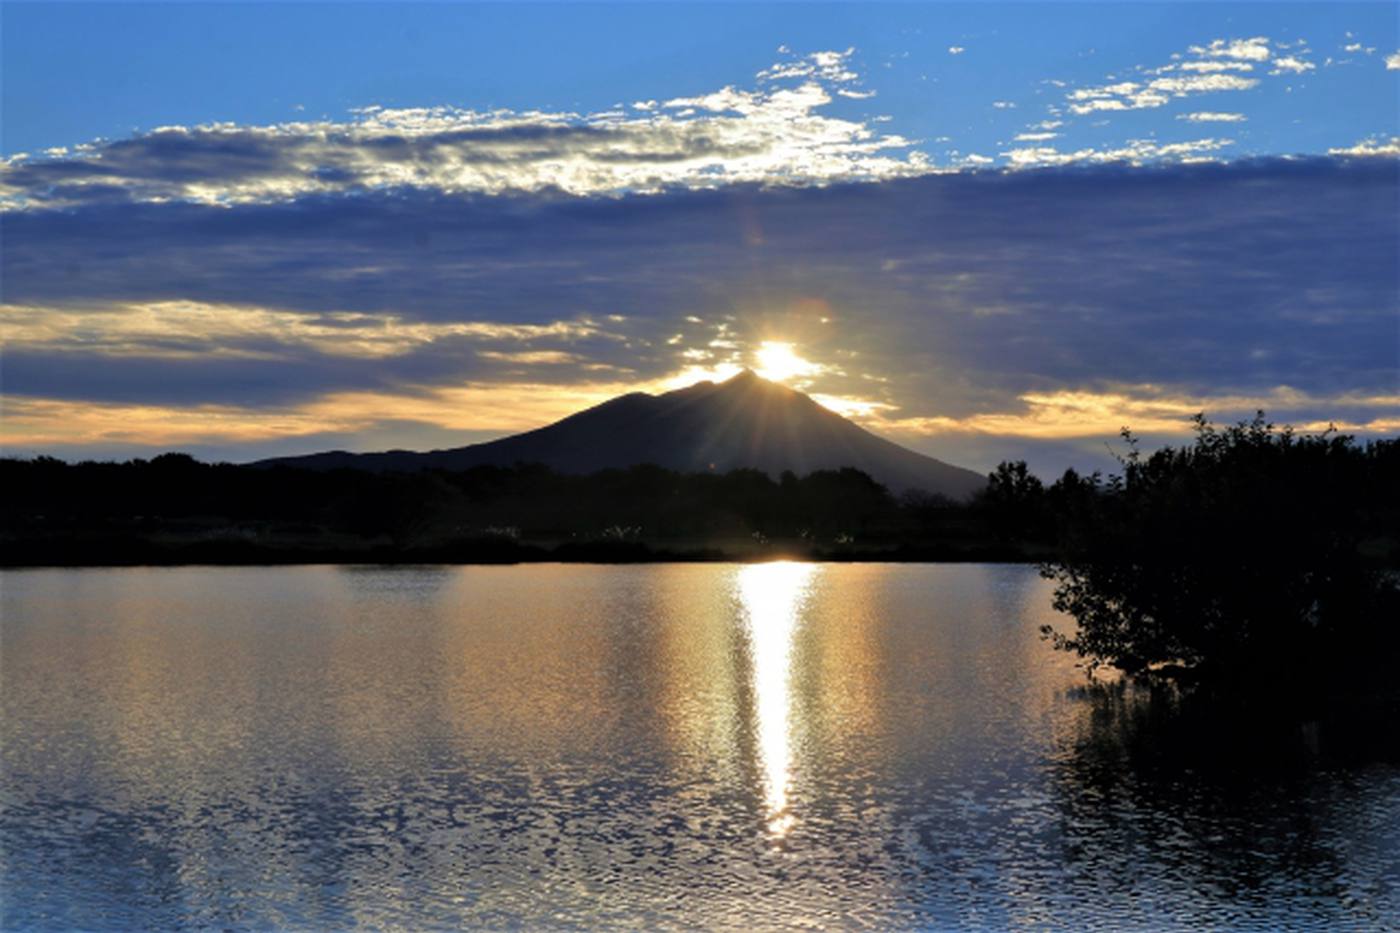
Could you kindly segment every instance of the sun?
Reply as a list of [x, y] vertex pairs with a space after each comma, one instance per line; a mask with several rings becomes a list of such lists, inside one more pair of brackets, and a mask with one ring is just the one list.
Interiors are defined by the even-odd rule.
[[757, 364], [756, 370], [757, 374], [771, 381], [784, 382], [797, 377], [816, 374], [821, 371], [821, 366], [804, 359], [796, 353], [791, 343], [775, 341], [764, 341], [755, 353]]

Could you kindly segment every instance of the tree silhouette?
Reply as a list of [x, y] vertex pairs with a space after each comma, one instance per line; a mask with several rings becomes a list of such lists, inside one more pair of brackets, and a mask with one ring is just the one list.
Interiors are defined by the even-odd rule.
[[1004, 461], [988, 476], [988, 485], [978, 498], [979, 505], [986, 511], [996, 533], [1003, 540], [1018, 538], [1043, 536], [1046, 517], [1044, 510], [1045, 491], [1041, 480], [1030, 472], [1025, 461]]
[[1126, 672], [1195, 680], [1254, 682], [1262, 678], [1315, 677], [1397, 658], [1398, 595], [1394, 579], [1364, 553], [1367, 543], [1395, 548], [1397, 445], [1392, 440], [1363, 445], [1332, 431], [1303, 437], [1268, 423], [1260, 412], [1253, 420], [1219, 430], [1198, 414], [1194, 443], [1142, 456], [1128, 431], [1129, 453], [1119, 461], [1124, 471], [1103, 483], [1068, 476], [1051, 490], [1061, 527], [1060, 556], [1042, 569], [1056, 584], [1055, 607], [1074, 617], [1078, 628], [1070, 634], [1044, 627], [1055, 646], [1081, 655], [1090, 669], [1109, 664]]

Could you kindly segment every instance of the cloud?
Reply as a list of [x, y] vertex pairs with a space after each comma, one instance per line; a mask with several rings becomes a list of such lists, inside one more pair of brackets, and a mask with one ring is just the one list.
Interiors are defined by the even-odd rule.
[[1167, 72], [1175, 70], [1198, 73], [1214, 73], [1231, 71], [1246, 72], [1253, 71], [1254, 65], [1247, 62], [1229, 61], [1187, 61], [1165, 66], [1157, 71], [1162, 72]]
[[1130, 140], [1125, 146], [1105, 149], [1085, 148], [1067, 152], [1048, 147], [1034, 147], [1016, 148], [1003, 153], [1013, 167], [1036, 167], [1065, 165], [1077, 163], [1103, 163], [1122, 162], [1137, 165], [1156, 160], [1177, 161], [1190, 161], [1202, 158], [1203, 154], [1218, 151], [1233, 143], [1234, 140], [1210, 138], [1173, 143], [1162, 143], [1145, 139]]
[[[1080, 103], [1070, 105], [1070, 110], [1077, 115], [1084, 115], [1099, 111], [1123, 111], [1137, 108], [1136, 102], [1131, 103], [1123, 100], [1110, 98], [1093, 98]], [[1162, 97], [1157, 105], [1167, 102]]]
[[360, 108], [346, 121], [295, 122], [263, 126], [220, 124], [162, 127], [121, 140], [96, 142], [44, 159], [12, 158], [0, 168], [0, 205], [10, 209], [59, 208], [100, 201], [187, 202], [224, 205], [285, 202], [309, 196], [421, 187], [455, 194], [560, 191], [579, 196], [657, 192], [675, 188], [708, 188], [737, 183], [797, 185], [889, 178], [929, 171], [928, 161], [900, 136], [880, 133], [866, 123], [823, 114], [835, 95], [860, 99], [873, 93], [846, 86], [857, 79], [846, 52], [819, 52], [765, 69], [762, 90], [725, 89], [666, 101], [637, 101], [631, 109], [591, 113], [496, 110], [485, 112], [452, 108]]
[[1258, 79], [1246, 78], [1228, 74], [1209, 74], [1184, 77], [1166, 77], [1154, 79], [1147, 86], [1149, 90], [1165, 92], [1178, 97], [1183, 97], [1193, 94], [1227, 91], [1239, 91], [1251, 89], [1259, 84]]
[[[876, 92], [863, 86], [851, 48], [798, 55], [783, 49], [783, 60], [759, 72], [756, 88], [726, 87], [667, 99], [644, 98], [592, 113], [501, 109], [476, 111], [451, 107], [389, 108], [375, 105], [357, 108], [346, 118], [247, 126], [227, 123], [158, 127], [123, 139], [99, 140], [30, 157], [21, 153], [0, 164], [0, 208], [9, 212], [74, 209], [105, 203], [193, 203], [230, 207], [408, 190], [437, 192], [450, 196], [511, 196], [528, 193], [620, 197], [741, 185], [808, 186], [881, 181], [987, 165], [953, 153], [938, 165], [910, 139], [884, 129], [885, 116], [837, 117], [830, 112], [839, 101], [872, 99]], [[1254, 88], [1261, 80], [1249, 75], [1269, 42], [1259, 39], [1216, 40], [1193, 48], [1196, 58], [1142, 71], [1141, 77], [1066, 90], [1063, 109], [1080, 116], [1165, 107], [1174, 100]], [[1183, 158], [1186, 142], [1149, 145], [1132, 140], [1073, 150], [1078, 158], [1028, 150], [1005, 156], [1007, 165]], [[1018, 136], [1017, 142], [1044, 142], [1062, 123], [1060, 107], [1051, 106], [1051, 117]], [[1312, 67], [1286, 56], [1275, 60], [1275, 69]], [[1017, 107], [1012, 100], [995, 100], [997, 110]]]
[[71, 446], [117, 449], [132, 446], [162, 449], [192, 445], [238, 445], [244, 450], [259, 450], [279, 440], [317, 438], [327, 433], [344, 437], [388, 424], [405, 425], [436, 428], [457, 444], [479, 432], [495, 435], [556, 420], [635, 388], [632, 384], [601, 382], [584, 386], [562, 387], [556, 383], [504, 382], [498, 384], [432, 389], [425, 392], [361, 391], [332, 392], [309, 400], [271, 406], [201, 403], [184, 405], [21, 398], [8, 399], [4, 435], [7, 450], [49, 451]]
[[1273, 69], [1269, 72], [1272, 76], [1286, 73], [1299, 74], [1316, 69], [1313, 63], [1291, 56], [1281, 56], [1272, 60]]
[[1400, 70], [1400, 51], [1387, 55], [1384, 61], [1386, 70]]
[[1215, 39], [1205, 46], [1192, 46], [1188, 49], [1193, 54], [1204, 57], [1233, 59], [1258, 62], [1267, 61], [1270, 57], [1270, 39], [1261, 36], [1245, 39]]
[[0, 339], [10, 351], [74, 351], [100, 355], [175, 359], [229, 357], [266, 358], [286, 349], [310, 349], [322, 354], [370, 360], [405, 354], [440, 341], [458, 338], [486, 343], [527, 342], [549, 339], [576, 341], [605, 333], [599, 323], [586, 319], [538, 324], [525, 323], [408, 321], [401, 315], [338, 311], [299, 312], [248, 306], [169, 300], [75, 308], [0, 305]]
[[1102, 111], [1120, 111], [1161, 107], [1169, 102], [1171, 98], [1183, 98], [1197, 94], [1225, 91], [1238, 91], [1251, 89], [1259, 84], [1259, 79], [1241, 77], [1234, 74], [1211, 73], [1160, 77], [1145, 83], [1129, 81], [1094, 87], [1077, 89], [1069, 93], [1066, 99], [1072, 112], [1081, 115]]
[[1393, 157], [1400, 156], [1400, 136], [1393, 136], [1386, 138], [1377, 136], [1358, 142], [1350, 147], [1329, 149], [1329, 154], [1336, 156], [1384, 157]]
[[963, 47], [954, 45], [955, 46], [949, 46], [947, 50], [948, 54], [954, 56], [962, 54], [967, 50]]
[[1202, 111], [1197, 112], [1178, 114], [1176, 119], [1195, 123], [1210, 122], [1223, 122], [1230, 123], [1245, 122], [1248, 118], [1242, 113], [1224, 112]]
[[1140, 141], [1124, 149], [1040, 153], [1026, 161], [1074, 162], [1060, 169], [952, 174], [813, 188], [743, 185], [642, 196], [578, 198], [547, 192], [486, 196], [399, 189], [262, 204], [97, 202], [66, 210], [9, 214], [0, 269], [6, 288], [3, 434], [7, 450], [122, 450], [190, 443], [282, 452], [326, 446], [369, 446], [391, 433], [398, 444], [435, 446], [533, 426], [610, 395], [748, 361], [763, 341], [783, 341], [821, 369], [811, 391], [852, 403], [853, 414], [953, 462], [967, 437], [1079, 437], [1068, 430], [1116, 431], [1115, 418], [1153, 413], [1107, 400], [1095, 420], [1073, 414], [1078, 396], [1175, 399], [1185, 406], [1222, 399], [1276, 401], [1285, 385], [1300, 424], [1330, 418], [1374, 426], [1393, 418], [1400, 243], [1392, 208], [1400, 188], [1400, 169], [1392, 158], [1306, 159], [1129, 168], [1130, 161], [1211, 157], [1219, 140], [1180, 144]]
[[1015, 136], [1015, 141], [1036, 142], [1044, 141], [1056, 138], [1061, 135], [1058, 132], [1024, 132]]
[[841, 51], [831, 50], [814, 52], [802, 57], [789, 57], [786, 61], [775, 64], [757, 73], [758, 80], [768, 82], [786, 79], [798, 78], [837, 83], [857, 81], [861, 76], [850, 67], [850, 60], [856, 50], [852, 47]]
[[[1272, 413], [1276, 421], [1292, 423], [1299, 431], [1325, 431], [1331, 426], [1344, 431], [1362, 431], [1374, 434], [1400, 431], [1400, 395], [1367, 395], [1345, 394], [1333, 397], [1314, 397], [1288, 386], [1278, 386], [1255, 395], [1239, 396], [1205, 394], [1184, 396], [1172, 394], [1159, 385], [1145, 384], [1112, 386], [1093, 391], [1071, 390], [1020, 395], [1015, 411], [976, 414], [965, 418], [883, 418], [885, 429], [893, 433], [908, 431], [929, 434], [958, 434], [971, 433], [1042, 439], [1057, 439], [1113, 436], [1122, 427], [1131, 426], [1135, 433], [1183, 434], [1195, 414], [1205, 412], [1212, 420], [1228, 422], [1247, 418], [1261, 409]], [[1308, 413], [1319, 410], [1360, 412], [1357, 420], [1311, 420]]]
[[[1136, 70], [1146, 77], [1142, 80], [1119, 80], [1072, 90], [1065, 96], [1065, 104], [1072, 113], [1081, 115], [1159, 108], [1173, 100], [1201, 94], [1250, 90], [1260, 85], [1260, 78], [1250, 76], [1258, 66], [1270, 65], [1269, 76], [1296, 75], [1315, 70], [1315, 64], [1300, 57], [1307, 50], [1304, 42], [1274, 44], [1266, 37], [1259, 36], [1245, 39], [1215, 39], [1205, 45], [1191, 45], [1185, 54], [1173, 54], [1171, 62], [1155, 67], [1141, 67]], [[1297, 49], [1294, 53], [1274, 55], [1275, 46], [1278, 50]]]

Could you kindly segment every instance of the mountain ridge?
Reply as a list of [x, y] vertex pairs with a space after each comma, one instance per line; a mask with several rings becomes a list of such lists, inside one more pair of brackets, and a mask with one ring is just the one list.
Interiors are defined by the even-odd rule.
[[746, 370], [722, 382], [704, 381], [656, 395], [638, 391], [621, 395], [542, 427], [484, 443], [424, 452], [396, 450], [368, 453], [336, 451], [258, 461], [256, 467], [285, 465], [314, 469], [352, 468], [379, 471], [411, 471], [425, 469], [463, 469], [483, 465], [509, 466], [518, 463], [541, 463], [563, 473], [588, 473], [649, 463], [683, 472], [722, 472], [742, 468], [758, 469], [775, 477], [788, 470], [801, 476], [822, 469], [856, 468], [897, 493], [915, 489], [965, 500], [984, 487], [987, 480], [981, 474], [920, 454], [879, 436], [824, 407], [805, 394]]

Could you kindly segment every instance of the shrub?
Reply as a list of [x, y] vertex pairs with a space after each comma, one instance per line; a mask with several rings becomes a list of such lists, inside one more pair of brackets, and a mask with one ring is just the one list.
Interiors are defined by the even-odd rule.
[[1392, 440], [1363, 445], [1332, 431], [1303, 437], [1267, 423], [1261, 411], [1253, 420], [1220, 430], [1198, 415], [1194, 443], [1141, 456], [1130, 432], [1124, 431], [1130, 452], [1120, 460], [1123, 471], [1084, 494], [1082, 481], [1059, 501], [1060, 555], [1041, 569], [1056, 584], [1054, 606], [1075, 618], [1078, 630], [1068, 635], [1046, 625], [1044, 632], [1057, 647], [1080, 654], [1089, 669], [1111, 664], [1128, 674], [1224, 681], [1286, 676], [1341, 677], [1373, 663], [1392, 663], [1397, 654], [1397, 594], [1394, 575], [1362, 556], [1362, 539], [1394, 531], [1397, 446]]

